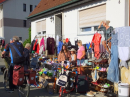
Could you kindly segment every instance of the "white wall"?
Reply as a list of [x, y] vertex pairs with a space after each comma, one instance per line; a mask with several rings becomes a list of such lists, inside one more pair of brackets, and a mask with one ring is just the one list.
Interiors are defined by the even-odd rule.
[[108, 0], [106, 4], [107, 4], [106, 17], [107, 20], [110, 20], [110, 25], [114, 27], [115, 29], [117, 27], [128, 26], [128, 20], [129, 22], [128, 16], [128, 12], [129, 14], [128, 9], [129, 9], [128, 5], [129, 7], [128, 3], [129, 5], [128, 0], [120, 0], [121, 1], [120, 5], [118, 2], [120, 1], [118, 0]]

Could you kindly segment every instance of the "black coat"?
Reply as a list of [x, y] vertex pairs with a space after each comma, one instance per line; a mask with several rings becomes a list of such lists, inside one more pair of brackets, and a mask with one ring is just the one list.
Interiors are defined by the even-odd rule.
[[36, 40], [33, 40], [31, 44], [30, 53], [32, 53], [33, 49], [33, 47], [35, 43]]
[[25, 60], [24, 65], [25, 65], [29, 66], [30, 64], [30, 59], [29, 50], [25, 48], [24, 49], [24, 54]]

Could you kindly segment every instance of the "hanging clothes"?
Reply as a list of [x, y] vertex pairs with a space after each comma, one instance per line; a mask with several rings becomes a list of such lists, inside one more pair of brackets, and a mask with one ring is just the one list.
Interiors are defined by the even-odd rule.
[[119, 82], [119, 72], [118, 59], [118, 34], [116, 33], [117, 34], [112, 34], [111, 45], [112, 43], [111, 50], [111, 61], [109, 65], [107, 79], [111, 81], [112, 82]]
[[45, 51], [45, 47], [44, 38], [42, 38], [40, 42], [40, 48], [44, 48], [40, 50], [43, 51], [41, 52]]
[[33, 51], [35, 51], [38, 55], [39, 53], [39, 47], [38, 40], [37, 38], [33, 47]]
[[57, 44], [59, 44], [57, 48], [57, 54], [59, 54], [62, 48], [63, 42], [62, 41], [58, 41], [60, 42]]
[[125, 62], [130, 59], [130, 27], [119, 27], [121, 28], [117, 28], [116, 27], [115, 32], [118, 33], [118, 45], [119, 57], [121, 60], [121, 62], [119, 66], [122, 67], [123, 66], [127, 68], [128, 68], [128, 64]]
[[33, 47], [33, 51], [37, 51], [37, 45], [38, 39], [36, 39], [36, 40]]
[[56, 38], [56, 45], [58, 48], [59, 42], [59, 35], [57, 35]]
[[0, 45], [2, 45], [2, 40], [0, 38]]
[[98, 60], [100, 56], [100, 42], [102, 37], [101, 34], [97, 33], [95, 33], [92, 40], [91, 45], [91, 47], [93, 42], [94, 44], [94, 50], [95, 56]]
[[42, 38], [39, 38], [38, 41], [39, 46], [40, 45]]
[[34, 44], [35, 44], [35, 40], [33, 40], [31, 44], [30, 53], [32, 53]]
[[77, 45], [78, 41], [78, 38], [75, 42], [75, 48], [76, 52], [78, 49], [78, 43]]
[[47, 38], [47, 46], [48, 54], [53, 55], [55, 52], [55, 43], [54, 38], [49, 38], [51, 37]]
[[37, 45], [37, 48], [36, 53], [39, 54], [40, 47], [38, 43]]
[[103, 53], [104, 52], [105, 54], [106, 50], [102, 44], [100, 44], [100, 52]]

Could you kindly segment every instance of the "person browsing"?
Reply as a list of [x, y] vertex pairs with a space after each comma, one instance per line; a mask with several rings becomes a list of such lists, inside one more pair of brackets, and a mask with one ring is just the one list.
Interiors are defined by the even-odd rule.
[[77, 42], [79, 48], [77, 52], [77, 66], [80, 66], [80, 64], [84, 63], [85, 57], [85, 49], [83, 45], [82, 47], [82, 41], [80, 40], [78, 40], [78, 44]]
[[76, 66], [76, 59], [77, 61], [76, 51], [73, 47], [70, 51], [71, 53], [71, 67]]
[[71, 61], [71, 59], [70, 52], [68, 50], [66, 45], [63, 45], [61, 50], [58, 56], [58, 62], [61, 63], [63, 61], [67, 61], [67, 60]]

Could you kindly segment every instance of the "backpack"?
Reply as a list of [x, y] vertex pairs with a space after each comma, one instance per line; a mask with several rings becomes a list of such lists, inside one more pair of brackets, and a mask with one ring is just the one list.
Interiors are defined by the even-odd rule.
[[11, 53], [10, 53], [13, 58], [13, 63], [16, 64], [20, 64], [24, 62], [25, 60], [23, 53], [24, 49], [22, 44], [18, 42], [14, 42], [14, 43], [9, 44], [10, 50], [11, 48]]

